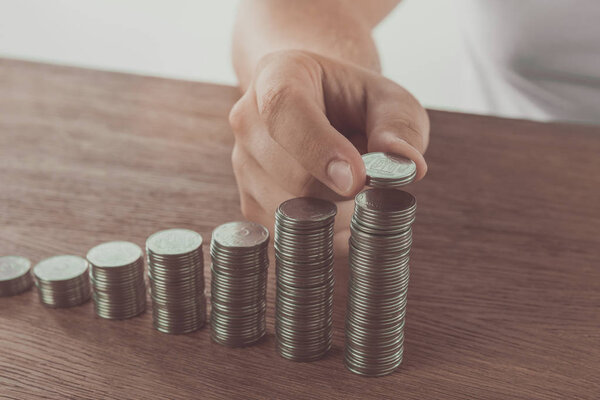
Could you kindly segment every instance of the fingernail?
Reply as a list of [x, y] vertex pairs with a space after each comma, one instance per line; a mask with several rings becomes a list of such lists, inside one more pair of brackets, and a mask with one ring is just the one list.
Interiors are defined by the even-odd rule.
[[353, 184], [353, 179], [352, 172], [350, 166], [347, 162], [339, 160], [334, 160], [329, 163], [327, 172], [330, 179], [333, 183], [342, 193], [346, 193], [352, 188]]

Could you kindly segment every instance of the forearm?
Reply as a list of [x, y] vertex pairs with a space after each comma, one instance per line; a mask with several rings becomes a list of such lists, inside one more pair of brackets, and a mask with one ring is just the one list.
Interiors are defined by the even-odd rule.
[[392, 9], [397, 1], [391, 0], [382, 0], [370, 2], [363, 0], [303, 0], [299, 1], [285, 0], [243, 0], [239, 7], [234, 34], [233, 51], [233, 62], [241, 86], [244, 90], [249, 83], [257, 63], [263, 56], [274, 51], [290, 49], [305, 50], [331, 57], [339, 58], [373, 70], [380, 70], [379, 58], [376, 47], [371, 36], [371, 29]]

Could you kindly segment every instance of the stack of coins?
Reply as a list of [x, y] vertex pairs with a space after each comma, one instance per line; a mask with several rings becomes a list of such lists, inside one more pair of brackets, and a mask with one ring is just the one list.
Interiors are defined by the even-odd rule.
[[37, 264], [33, 269], [40, 301], [46, 306], [54, 308], [72, 307], [86, 302], [90, 296], [89, 265], [87, 261], [82, 257], [71, 255], [60, 255], [45, 259]]
[[27, 258], [16, 256], [4, 256], [0, 258], [0, 297], [11, 296], [21, 293], [31, 288], [33, 281], [30, 273], [31, 263]]
[[201, 235], [193, 231], [185, 229], [168, 229], [153, 234], [146, 240], [146, 249], [148, 261], [148, 273], [150, 280], [153, 316], [153, 326], [159, 331], [165, 333], [180, 334], [194, 331], [204, 326], [206, 319], [206, 307], [204, 277], [204, 266], [202, 246], [203, 239]]
[[331, 346], [334, 277], [333, 270], [333, 225], [337, 210], [334, 204], [325, 200], [304, 197], [292, 199], [281, 204], [276, 211], [275, 236], [276, 274], [277, 289], [276, 296], [276, 321], [275, 326], [278, 352], [282, 357], [296, 361], [314, 361], [324, 356]]
[[382, 376], [392, 372], [401, 364], [403, 354], [404, 322], [409, 274], [409, 253], [412, 241], [411, 226], [415, 218], [416, 200], [410, 193], [394, 189], [382, 189], [376, 188], [359, 193], [355, 199], [355, 209], [351, 224], [351, 233], [349, 254], [350, 274], [346, 320], [345, 363], [348, 369], [358, 374], [370, 376]]
[[138, 315], [144, 311], [146, 306], [146, 288], [144, 278], [144, 264], [142, 251], [140, 247], [133, 243], [124, 241], [115, 241], [101, 244], [88, 251], [87, 258], [91, 265], [92, 282], [94, 291], [93, 296], [96, 314], [102, 318], [113, 319], [127, 319]]
[[411, 160], [398, 155], [387, 153], [375, 152], [365, 154], [362, 156], [367, 172], [367, 185], [372, 187], [391, 188], [399, 188], [414, 181], [417, 171], [415, 162]]
[[266, 296], [267, 276], [269, 264], [268, 254], [269, 232], [264, 226], [251, 222], [230, 222], [217, 227], [213, 232], [210, 251], [212, 263], [211, 270], [211, 335], [213, 340], [218, 343], [233, 347], [245, 346], [255, 343], [264, 336], [266, 324]]

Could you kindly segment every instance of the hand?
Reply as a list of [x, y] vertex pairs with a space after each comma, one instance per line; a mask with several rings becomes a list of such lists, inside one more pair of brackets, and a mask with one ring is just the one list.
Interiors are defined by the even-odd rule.
[[292, 197], [309, 196], [324, 198], [334, 201], [339, 209], [336, 221], [335, 249], [337, 255], [346, 255], [348, 250], [349, 225], [354, 205], [353, 196], [365, 187], [366, 177], [361, 153], [380, 151], [400, 154], [413, 160], [417, 166], [417, 180], [426, 174], [427, 167], [423, 154], [428, 144], [429, 124], [427, 113], [415, 98], [403, 88], [375, 72], [341, 61], [306, 52], [288, 50], [269, 54], [262, 59], [246, 92], [232, 109], [229, 118], [235, 137], [232, 162], [240, 194], [242, 212], [246, 218], [260, 223], [273, 230], [275, 211], [279, 204]]

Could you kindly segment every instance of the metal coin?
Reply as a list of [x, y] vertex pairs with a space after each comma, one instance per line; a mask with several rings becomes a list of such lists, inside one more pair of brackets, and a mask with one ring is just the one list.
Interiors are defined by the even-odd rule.
[[31, 262], [26, 258], [18, 256], [4, 256], [0, 258], [0, 297], [16, 295], [25, 291], [31, 288], [33, 281], [30, 274]]
[[417, 170], [414, 161], [396, 154], [377, 152], [364, 154], [362, 157], [365, 166], [367, 177], [367, 185], [374, 187], [379, 187], [398, 188], [410, 183], [415, 179]]

